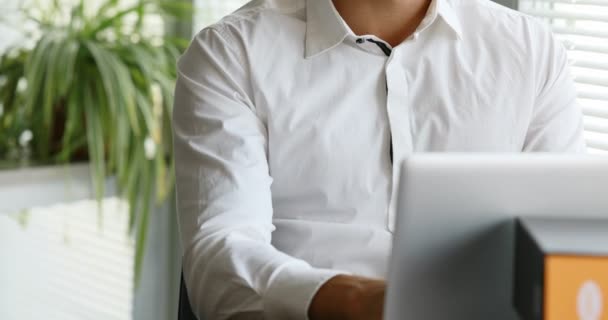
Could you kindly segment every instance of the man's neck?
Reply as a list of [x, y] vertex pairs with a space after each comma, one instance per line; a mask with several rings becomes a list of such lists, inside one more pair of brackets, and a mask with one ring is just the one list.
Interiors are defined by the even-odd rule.
[[411, 35], [416, 29], [426, 14], [432, 0], [333, 0], [334, 5], [342, 17], [353, 31], [357, 35], [371, 34], [375, 35], [391, 44], [392, 46], [396, 46]]

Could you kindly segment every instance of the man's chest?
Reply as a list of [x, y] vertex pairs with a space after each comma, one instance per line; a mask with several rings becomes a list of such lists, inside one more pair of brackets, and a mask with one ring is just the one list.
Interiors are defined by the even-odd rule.
[[290, 59], [278, 59], [260, 76], [254, 76], [254, 99], [258, 114], [266, 124], [268, 131], [270, 160], [282, 161], [285, 157], [301, 153], [304, 146], [312, 160], [349, 159], [367, 154], [379, 145], [387, 150], [391, 141], [399, 155], [406, 156], [413, 152], [436, 151], [506, 151], [521, 152], [534, 104], [531, 86], [506, 65], [493, 61], [474, 61], [474, 57], [463, 57], [453, 53], [435, 54], [430, 57], [420, 56], [408, 59], [406, 51], [397, 51], [389, 58], [358, 51], [347, 47], [341, 51], [336, 50], [311, 60]]
[[[401, 53], [389, 58], [346, 47], [342, 52], [336, 50], [310, 60], [269, 58], [273, 63], [253, 77], [254, 99], [258, 115], [266, 125], [268, 136], [267, 152], [270, 172], [274, 180], [273, 195], [278, 216], [301, 205], [291, 206], [283, 212], [281, 203], [297, 203], [302, 199], [307, 205], [339, 208], [349, 201], [360, 206], [366, 203], [377, 208], [389, 201], [395, 165], [414, 152], [521, 152], [532, 109], [533, 101], [523, 88], [523, 84], [504, 68], [489, 67], [450, 55], [434, 55], [434, 59], [419, 57], [417, 61], [409, 60]], [[308, 218], [315, 213], [306, 212]]]

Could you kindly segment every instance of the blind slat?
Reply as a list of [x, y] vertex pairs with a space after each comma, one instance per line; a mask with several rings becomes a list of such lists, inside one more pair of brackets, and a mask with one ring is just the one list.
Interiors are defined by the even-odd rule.
[[608, 150], [608, 134], [587, 131], [585, 134], [587, 142], [588, 147], [596, 149], [607, 150]]
[[605, 61], [599, 61], [579, 60], [574, 59], [570, 62], [571, 66], [585, 68], [600, 70], [604, 70], [608, 71], [608, 59]]
[[575, 41], [570, 39], [563, 39], [563, 43], [568, 50], [575, 51], [581, 51], [585, 52], [594, 53], [608, 54], [608, 45], [596, 44], [583, 43], [579, 41]]
[[608, 134], [608, 119], [586, 116], [584, 118], [584, 127], [585, 131], [591, 132], [598, 133]]
[[608, 87], [608, 77], [603, 77], [587, 75], [576, 75], [573, 80], [577, 83], [584, 84], [588, 84], [597, 86], [601, 86]]
[[543, 18], [573, 20], [594, 21], [608, 23], [608, 13], [582, 12], [569, 12], [547, 9], [542, 9], [530, 8], [522, 11], [527, 14]]
[[[578, 98], [583, 99], [595, 100], [606, 101], [608, 102], [608, 92], [603, 93], [599, 92], [593, 92], [579, 89], [578, 94]], [[604, 116], [608, 118], [608, 113], [607, 112]]]
[[582, 107], [583, 111], [584, 114], [590, 116], [601, 118], [608, 119], [608, 106], [604, 108], [585, 105], [585, 106]]
[[590, 37], [603, 38], [608, 38], [608, 31], [594, 29], [586, 28], [582, 28], [572, 27], [572, 28], [557, 26], [553, 26], [553, 31], [558, 34], [575, 35], [586, 36]]
[[604, 0], [538, 0], [533, 2], [544, 3], [569, 4], [575, 5], [594, 6], [604, 7], [608, 7], [608, 1]]
[[606, 150], [592, 148], [588, 147], [587, 151], [589, 154], [602, 155], [608, 155], [608, 151]]

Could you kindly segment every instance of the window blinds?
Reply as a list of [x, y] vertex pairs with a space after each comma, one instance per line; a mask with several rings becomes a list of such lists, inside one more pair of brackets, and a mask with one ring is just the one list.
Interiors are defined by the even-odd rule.
[[[97, 201], [90, 200], [59, 204], [31, 209], [19, 215], [0, 214], [0, 315], [0, 319], [34, 319], [57, 320], [79, 319], [98, 320], [133, 320], [134, 282], [134, 245], [128, 232], [129, 224], [126, 204], [118, 199], [111, 198], [103, 201], [100, 213]], [[18, 184], [17, 189], [32, 189], [28, 184]]]
[[585, 133], [590, 153], [603, 153], [608, 154], [608, 0], [520, 0], [519, 7], [522, 12], [537, 17], [546, 23], [550, 25], [557, 38], [563, 42], [568, 51], [571, 68], [578, 91], [579, 103], [583, 109], [585, 126]]

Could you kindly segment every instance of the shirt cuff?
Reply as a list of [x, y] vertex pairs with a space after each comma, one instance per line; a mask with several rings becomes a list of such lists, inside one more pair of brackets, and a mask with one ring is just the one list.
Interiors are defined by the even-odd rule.
[[309, 266], [293, 265], [278, 272], [263, 298], [265, 318], [269, 320], [281, 319], [298, 320], [308, 320], [308, 310], [315, 295], [322, 285], [335, 276], [350, 273], [336, 270], [322, 269], [316, 269]]

